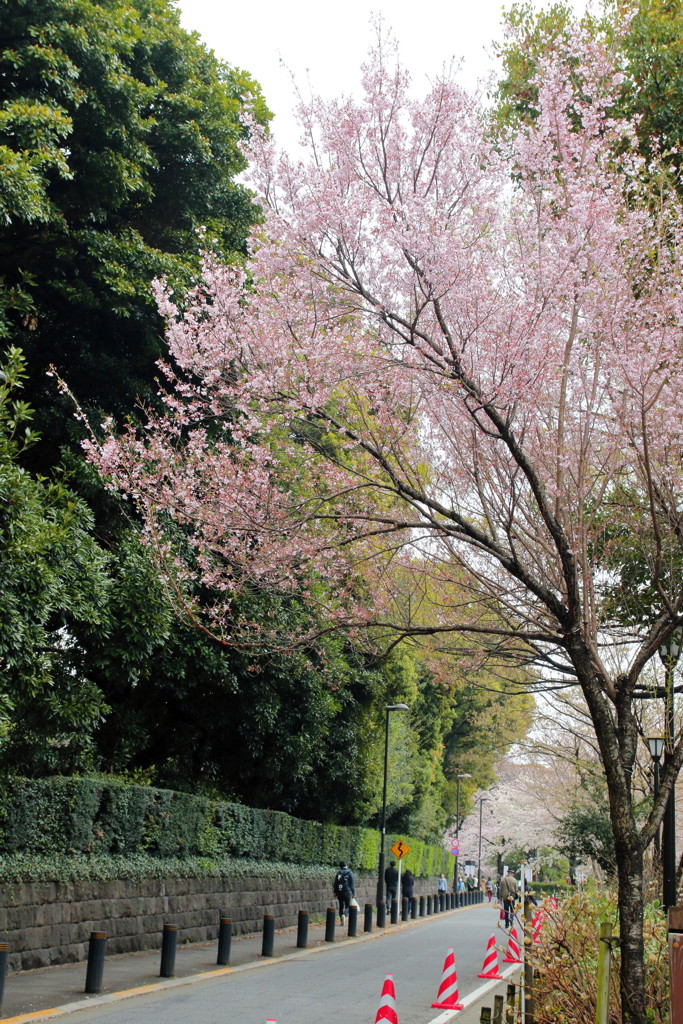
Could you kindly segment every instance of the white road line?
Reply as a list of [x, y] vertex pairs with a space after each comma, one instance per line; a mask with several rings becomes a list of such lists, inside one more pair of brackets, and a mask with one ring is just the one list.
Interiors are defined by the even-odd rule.
[[[487, 982], [466, 996], [461, 1000], [463, 1011], [455, 1010], [446, 1010], [431, 1020], [428, 1024], [445, 1024], [455, 1018], [462, 1012], [478, 1000], [485, 994], [500, 984], [500, 980], [493, 980]], [[520, 965], [516, 964], [509, 967], [502, 971], [503, 979], [506, 979], [519, 970]]]

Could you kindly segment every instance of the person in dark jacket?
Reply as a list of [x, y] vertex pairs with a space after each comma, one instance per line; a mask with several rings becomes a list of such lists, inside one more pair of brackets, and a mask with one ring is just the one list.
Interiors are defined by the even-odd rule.
[[414, 895], [414, 885], [415, 881], [414, 876], [410, 869], [406, 869], [402, 877], [402, 881], [401, 885], [402, 889], [402, 898], [408, 899], [412, 899]]
[[396, 867], [396, 863], [393, 859], [386, 869], [384, 875], [384, 879], [386, 890], [386, 901], [387, 907], [391, 906], [392, 900], [397, 898], [398, 878], [398, 871]]
[[353, 874], [345, 862], [340, 862], [338, 871], [336, 872], [333, 884], [333, 890], [334, 894], [338, 900], [340, 917], [343, 926], [345, 918], [348, 914], [351, 900], [355, 895], [355, 882]]

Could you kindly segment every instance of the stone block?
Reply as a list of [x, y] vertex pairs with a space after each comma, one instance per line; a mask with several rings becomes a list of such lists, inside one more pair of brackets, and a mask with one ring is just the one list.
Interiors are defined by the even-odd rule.
[[10, 906], [7, 911], [7, 931], [22, 931], [29, 927], [33, 923], [34, 913], [34, 908], [31, 906]]
[[75, 963], [87, 960], [88, 948], [85, 944], [79, 943], [71, 943], [59, 949], [59, 959], [55, 962], [64, 963]]
[[39, 949], [29, 950], [24, 952], [21, 957], [21, 970], [31, 970], [49, 966], [53, 961], [50, 956], [50, 949]]

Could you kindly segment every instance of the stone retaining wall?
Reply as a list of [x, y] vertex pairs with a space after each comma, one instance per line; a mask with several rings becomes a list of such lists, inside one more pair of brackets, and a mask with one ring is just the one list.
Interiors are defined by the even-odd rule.
[[[112, 954], [159, 948], [164, 923], [176, 923], [179, 929], [179, 942], [198, 942], [216, 939], [220, 914], [231, 917], [234, 935], [260, 932], [264, 914], [274, 914], [276, 929], [295, 926], [300, 908], [318, 916], [337, 903], [331, 897], [332, 870], [329, 883], [303, 878], [293, 883], [253, 876], [240, 879], [234, 892], [227, 876], [212, 878], [182, 878], [138, 880], [27, 883], [10, 887], [0, 894], [0, 939], [9, 945], [9, 969], [14, 971], [86, 960], [90, 931], [104, 931], [107, 936], [107, 953]], [[356, 876], [356, 895], [360, 905], [375, 901], [376, 875]], [[416, 879], [415, 895], [434, 892], [434, 883], [430, 880]]]

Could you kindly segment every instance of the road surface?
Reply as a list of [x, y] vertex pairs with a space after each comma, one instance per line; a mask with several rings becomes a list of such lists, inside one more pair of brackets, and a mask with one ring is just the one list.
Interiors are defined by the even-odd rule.
[[499, 912], [494, 905], [485, 904], [458, 912], [438, 915], [408, 929], [311, 951], [286, 960], [261, 961], [257, 968], [238, 971], [190, 985], [118, 1000], [113, 1004], [77, 1010], [69, 1015], [68, 1024], [264, 1024], [269, 1018], [280, 1024], [374, 1024], [385, 974], [393, 973], [400, 1024], [430, 1024], [441, 1012], [431, 1008], [437, 992], [448, 947], [454, 948], [460, 998], [484, 984], [477, 976], [482, 967], [488, 940], [495, 929], [497, 945], [505, 945], [506, 933], [497, 928]]

